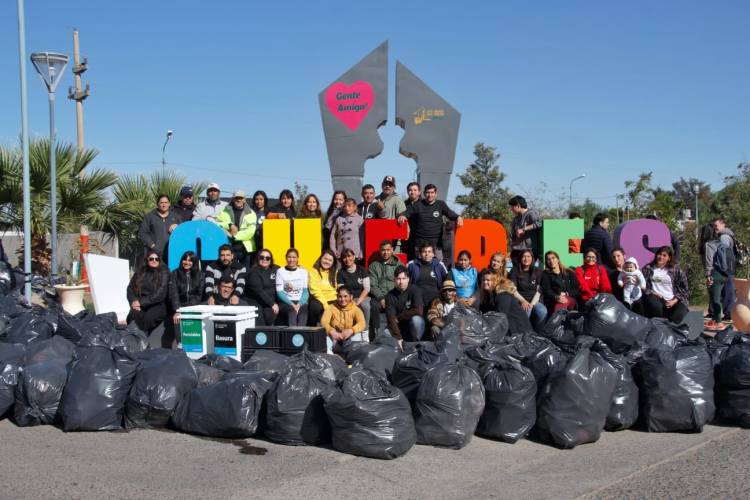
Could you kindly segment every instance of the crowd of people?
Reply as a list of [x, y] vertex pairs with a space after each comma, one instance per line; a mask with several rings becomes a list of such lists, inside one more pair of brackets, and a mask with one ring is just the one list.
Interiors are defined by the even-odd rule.
[[[179, 342], [179, 308], [198, 304], [221, 305], [252, 305], [258, 308], [258, 325], [322, 326], [328, 334], [329, 348], [347, 340], [370, 340], [384, 328], [398, 340], [415, 341], [437, 337], [446, 316], [458, 303], [484, 312], [495, 311], [507, 314], [511, 333], [536, 329], [554, 311], [578, 309], [598, 293], [611, 293], [627, 307], [640, 314], [680, 323], [688, 312], [687, 274], [680, 268], [674, 246], [657, 248], [652, 262], [640, 263], [611, 242], [606, 214], [597, 214], [581, 242], [574, 242], [582, 251], [583, 263], [574, 269], [566, 267], [555, 250], [540, 254], [542, 220], [520, 195], [509, 200], [512, 213], [510, 254], [495, 253], [485, 270], [475, 269], [470, 252], [462, 249], [451, 263], [446, 229], [451, 223], [460, 228], [464, 220], [439, 199], [435, 185], [408, 184], [406, 201], [397, 194], [395, 177], [385, 176], [379, 196], [371, 183], [362, 188], [360, 203], [343, 191], [336, 191], [327, 210], [323, 211], [317, 195], [307, 194], [297, 213], [293, 192], [284, 189], [273, 207], [264, 191], [256, 191], [248, 201], [243, 190], [235, 190], [229, 203], [221, 200], [219, 185], [209, 184], [205, 199], [196, 205], [191, 187], [183, 187], [174, 206], [166, 195], [159, 195], [156, 208], [145, 217], [139, 233], [145, 248], [145, 259], [129, 283], [127, 294], [131, 309], [129, 319], [149, 333], [163, 321]], [[300, 266], [298, 250], [289, 247], [282, 259], [263, 246], [262, 233], [264, 219], [319, 218], [321, 222], [324, 249], [309, 270]], [[711, 326], [718, 328], [731, 307], [734, 291], [730, 287], [732, 271], [716, 264], [734, 244], [732, 233], [720, 218], [705, 230], [701, 242], [711, 300]], [[219, 249], [219, 258], [202, 268], [194, 252], [185, 252], [175, 270], [170, 273], [164, 261], [170, 234], [178, 224], [190, 220], [209, 220], [223, 229], [229, 242]], [[381, 241], [377, 258], [364, 267], [364, 220], [388, 218], [410, 223], [408, 240]], [[394, 254], [400, 251], [409, 256], [405, 265]]]

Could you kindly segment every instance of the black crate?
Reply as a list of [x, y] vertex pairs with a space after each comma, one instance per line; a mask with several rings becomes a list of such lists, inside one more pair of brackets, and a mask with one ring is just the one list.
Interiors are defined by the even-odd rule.
[[280, 331], [281, 346], [279, 352], [287, 354], [293, 354], [301, 351], [305, 348], [312, 352], [326, 352], [326, 339], [327, 335], [324, 328], [320, 327], [288, 327]]
[[269, 350], [278, 351], [281, 346], [280, 341], [280, 335], [279, 330], [283, 327], [261, 327], [247, 328], [242, 336], [241, 351], [241, 356], [243, 364], [257, 350]]

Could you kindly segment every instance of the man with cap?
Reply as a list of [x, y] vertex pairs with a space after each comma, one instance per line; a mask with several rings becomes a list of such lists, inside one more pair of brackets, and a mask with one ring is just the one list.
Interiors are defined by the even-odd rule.
[[248, 268], [254, 257], [255, 251], [255, 241], [254, 237], [257, 226], [257, 217], [254, 211], [246, 202], [245, 194], [243, 190], [234, 190], [232, 197], [232, 202], [223, 209], [218, 216], [216, 222], [226, 233], [230, 240], [236, 260]]
[[452, 311], [456, 304], [457, 300], [457, 291], [455, 283], [451, 280], [445, 280], [442, 285], [440, 292], [440, 296], [434, 299], [430, 305], [427, 314], [427, 318], [430, 328], [430, 333], [435, 341], [438, 337], [440, 332], [445, 325], [445, 317]]
[[384, 177], [381, 185], [382, 189], [381, 193], [377, 198], [383, 205], [382, 218], [391, 219], [395, 219], [399, 216], [397, 215], [407, 210], [403, 200], [395, 193], [396, 183], [395, 177], [389, 175]]
[[193, 220], [207, 220], [212, 222], [216, 222], [219, 215], [228, 204], [220, 199], [220, 189], [218, 183], [210, 183], [207, 188], [206, 195], [206, 199], [197, 205], [193, 214]]
[[191, 186], [183, 186], [180, 191], [180, 198], [178, 202], [173, 205], [173, 212], [184, 222], [192, 220], [194, 211], [196, 207], [193, 200], [193, 190]]

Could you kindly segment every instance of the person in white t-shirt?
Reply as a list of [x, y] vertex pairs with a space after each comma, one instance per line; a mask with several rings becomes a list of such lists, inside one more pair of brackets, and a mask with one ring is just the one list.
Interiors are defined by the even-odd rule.
[[286, 317], [288, 326], [306, 326], [308, 317], [309, 281], [308, 272], [302, 267], [298, 265], [299, 253], [295, 248], [289, 248], [286, 253], [286, 259], [287, 265], [278, 269], [276, 273], [276, 292], [280, 302], [281, 314]]
[[643, 275], [646, 281], [646, 289], [643, 298], [644, 309], [647, 317], [652, 318], [666, 318], [673, 323], [680, 324], [688, 312], [688, 282], [686, 273], [674, 262], [674, 253], [672, 248], [668, 246], [662, 246], [656, 252], [653, 261], [643, 268]]

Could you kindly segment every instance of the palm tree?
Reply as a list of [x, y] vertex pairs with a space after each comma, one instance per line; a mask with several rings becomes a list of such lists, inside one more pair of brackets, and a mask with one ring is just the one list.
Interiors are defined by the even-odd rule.
[[[108, 192], [118, 181], [117, 173], [107, 170], [87, 167], [99, 153], [94, 149], [79, 151], [69, 143], [57, 143], [55, 149], [57, 167], [58, 227], [59, 232], [77, 232], [81, 225], [85, 225], [96, 231], [102, 231], [114, 238], [138, 212], [138, 205], [111, 200]], [[50, 144], [48, 139], [33, 139], [29, 145], [31, 211], [32, 271], [46, 274], [50, 265], [50, 251], [47, 240], [51, 222], [49, 150]], [[22, 156], [20, 147], [8, 148], [0, 146], [0, 231], [12, 230], [23, 231]], [[78, 174], [86, 168], [86, 176], [82, 178]]]

